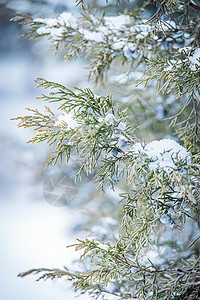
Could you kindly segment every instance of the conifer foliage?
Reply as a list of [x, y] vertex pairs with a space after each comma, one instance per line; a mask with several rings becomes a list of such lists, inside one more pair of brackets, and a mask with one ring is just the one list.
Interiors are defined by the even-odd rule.
[[[45, 142], [55, 147], [55, 151], [50, 154], [48, 165], [55, 164], [60, 160], [70, 161], [72, 157], [80, 170], [75, 175], [77, 181], [83, 172], [95, 174], [95, 180], [98, 189], [103, 192], [108, 187], [114, 190], [123, 181], [125, 190], [120, 194], [122, 207], [118, 221], [120, 229], [114, 239], [92, 239], [78, 240], [74, 247], [82, 253], [78, 272], [67, 268], [59, 269], [33, 269], [18, 275], [22, 277], [31, 274], [36, 274], [38, 279], [51, 279], [65, 277], [71, 281], [76, 291], [88, 293], [91, 297], [109, 299], [200, 299], [200, 224], [199, 220], [200, 204], [200, 99], [199, 91], [200, 81], [200, 1], [187, 0], [167, 1], [152, 0], [136, 5], [130, 10], [111, 15], [90, 9], [86, 2], [82, 0], [75, 2], [82, 7], [80, 17], [75, 16], [70, 12], [64, 12], [53, 18], [33, 17], [20, 14], [13, 19], [27, 25], [27, 31], [23, 34], [35, 38], [47, 37], [57, 52], [62, 49], [67, 60], [83, 57], [90, 61], [89, 79], [115, 92], [111, 95], [97, 95], [89, 88], [82, 89], [77, 87], [70, 89], [58, 83], [39, 78], [36, 81], [39, 86], [47, 91], [39, 98], [47, 103], [45, 113], [34, 109], [28, 109], [28, 116], [15, 118], [19, 121], [19, 127], [34, 128], [36, 134], [29, 142]], [[150, 140], [144, 135], [151, 128], [151, 134], [160, 139]], [[57, 104], [57, 111], [52, 111], [51, 103]], [[120, 1], [111, 1], [113, 5], [120, 5]], [[123, 67], [126, 72], [121, 76]], [[166, 137], [166, 131], [172, 135]]]

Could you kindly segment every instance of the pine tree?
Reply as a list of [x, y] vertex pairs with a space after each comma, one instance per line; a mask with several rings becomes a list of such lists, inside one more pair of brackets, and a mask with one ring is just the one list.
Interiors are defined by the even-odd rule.
[[[64, 267], [63, 270], [40, 268], [19, 274], [20, 278], [30, 274], [38, 274], [38, 280], [65, 277], [72, 282], [75, 290], [96, 297], [127, 299], [200, 299], [200, 230], [199, 214], [200, 208], [200, 97], [199, 93], [200, 79], [200, 1], [180, 0], [175, 1], [163, 0], [138, 1], [138, 6], [134, 5], [133, 9], [111, 15], [101, 10], [96, 10], [82, 0], [75, 2], [82, 5], [82, 12], [78, 18], [68, 12], [63, 12], [55, 18], [33, 17], [21, 14], [13, 19], [26, 24], [28, 28], [24, 35], [29, 35], [33, 38], [48, 37], [56, 52], [62, 49], [67, 60], [83, 57], [90, 61], [89, 79], [108, 91], [107, 95], [97, 95], [89, 88], [82, 89], [77, 87], [70, 89], [60, 84], [40, 78], [36, 80], [38, 86], [49, 91], [39, 98], [48, 103], [45, 113], [34, 109], [28, 109], [30, 115], [16, 118], [19, 122], [19, 127], [34, 128], [35, 136], [29, 141], [34, 143], [43, 141], [55, 146], [55, 151], [51, 154], [47, 165], [55, 165], [60, 160], [64, 159], [68, 161], [73, 157], [79, 169], [75, 176], [76, 180], [80, 179], [82, 173], [95, 174], [97, 188], [102, 192], [108, 187], [114, 190], [121, 183], [124, 191], [121, 193], [120, 214], [115, 230], [119, 233], [111, 238], [107, 236], [92, 239], [78, 240], [74, 247], [82, 253], [78, 272]], [[52, 111], [50, 103], [57, 103], [57, 111]], [[121, 2], [117, 0], [111, 3], [117, 5]], [[166, 139], [167, 134], [172, 136]]]

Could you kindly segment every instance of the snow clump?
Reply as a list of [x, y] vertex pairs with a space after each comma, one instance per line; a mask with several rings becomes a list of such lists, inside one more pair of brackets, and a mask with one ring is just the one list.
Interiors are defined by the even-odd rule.
[[124, 56], [129, 59], [130, 58], [137, 58], [139, 56], [139, 52], [136, 47], [133, 43], [128, 43], [124, 46], [123, 50]]
[[130, 152], [131, 151], [136, 154], [136, 155], [140, 153], [148, 156], [148, 158], [152, 161], [150, 162], [149, 163], [149, 169], [152, 170], [156, 170], [161, 169], [165, 171], [165, 172], [169, 174], [175, 169], [177, 169], [176, 162], [182, 159], [186, 159], [187, 164], [190, 164], [191, 162], [190, 154], [185, 148], [180, 145], [175, 141], [171, 139], [163, 139], [161, 140], [156, 140], [151, 142], [145, 146], [141, 146], [143, 145], [141, 143], [137, 143], [130, 148]]
[[67, 124], [67, 128], [71, 129], [75, 129], [75, 128], [80, 126], [74, 118], [74, 114], [71, 112], [69, 113], [65, 113], [59, 116], [57, 120], [54, 125], [54, 127], [59, 127], [66, 126]]
[[74, 16], [69, 12], [64, 12], [61, 14], [56, 18], [37, 18], [33, 19], [33, 22], [43, 24], [43, 26], [40, 26], [36, 31], [37, 34], [39, 35], [50, 34], [51, 38], [55, 41], [61, 40], [63, 38], [65, 31], [66, 33], [66, 28], [64, 27], [70, 27], [74, 29], [78, 28], [77, 27], [77, 22]]
[[102, 33], [94, 31], [91, 31], [87, 29], [83, 28], [82, 28], [80, 29], [79, 30], [79, 31], [83, 36], [85, 39], [97, 42], [98, 43], [102, 42], [104, 41], [104, 37]]
[[125, 29], [126, 24], [130, 23], [130, 16], [126, 15], [120, 15], [118, 16], [108, 16], [104, 17], [105, 25], [107, 27], [112, 31], [117, 33], [119, 31]]
[[197, 71], [195, 70], [199, 69], [200, 65], [200, 48], [197, 48], [191, 56], [189, 56], [190, 65], [190, 69], [193, 71]]

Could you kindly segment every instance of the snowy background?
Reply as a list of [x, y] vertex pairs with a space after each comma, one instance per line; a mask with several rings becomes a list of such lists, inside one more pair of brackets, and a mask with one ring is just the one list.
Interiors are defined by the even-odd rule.
[[[36, 267], [61, 267], [65, 264], [69, 266], [75, 257], [73, 249], [66, 249], [66, 245], [74, 242], [75, 238], [72, 232], [73, 227], [82, 217], [78, 210], [67, 207], [56, 208], [45, 201], [42, 195], [44, 157], [48, 149], [45, 145], [34, 145], [26, 144], [27, 139], [31, 136], [31, 131], [17, 128], [17, 122], [9, 119], [25, 114], [25, 107], [40, 107], [42, 103], [34, 99], [42, 92], [36, 89], [33, 80], [37, 77], [43, 77], [49, 80], [54, 80], [73, 88], [83, 78], [87, 78], [85, 68], [78, 62], [64, 63], [63, 59], [49, 51], [48, 43], [31, 41], [26, 38], [19, 41], [18, 37], [25, 29], [13, 22], [9, 22], [9, 19], [15, 16], [17, 11], [23, 11], [38, 16], [42, 14], [49, 16], [56, 13], [74, 6], [73, 1], [59, 1], [49, 1], [49, 5], [45, 5], [45, 1], [4, 1], [0, 0], [0, 97], [1, 101], [0, 154], [1, 163], [0, 174], [1, 203], [0, 216], [0, 265], [1, 269], [0, 280], [0, 298], [6, 300], [17, 299], [24, 300], [36, 300], [75, 299], [75, 295], [65, 281], [36, 282], [32, 276], [23, 279], [17, 278], [18, 273]], [[54, 169], [50, 169], [49, 173], [54, 173]], [[81, 295], [80, 299], [88, 298]]]

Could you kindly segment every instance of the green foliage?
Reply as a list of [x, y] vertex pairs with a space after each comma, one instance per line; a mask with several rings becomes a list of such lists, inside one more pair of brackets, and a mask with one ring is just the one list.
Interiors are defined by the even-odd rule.
[[[150, 262], [148, 267], [142, 265], [137, 261], [133, 261], [132, 257], [123, 252], [123, 245], [117, 245], [117, 248], [112, 246], [108, 243], [101, 245], [98, 243], [88, 240], [83, 241], [78, 240], [76, 245], [75, 243], [76, 250], [80, 250], [84, 249], [82, 259], [87, 261], [87, 257], [94, 267], [90, 267], [89, 271], [77, 274], [70, 274], [67, 269], [62, 270], [52, 269], [34, 269], [18, 275], [21, 277], [32, 274], [37, 274], [42, 273], [38, 279], [49, 279], [59, 278], [66, 275], [68, 279], [73, 281], [76, 291], [80, 291], [84, 294], [86, 290], [91, 294], [98, 298], [101, 295], [112, 295], [124, 299], [146, 299], [150, 297], [153, 299], [181, 299], [176, 297], [187, 291], [187, 287], [195, 287], [199, 285], [199, 279], [200, 279], [198, 262], [191, 259], [184, 261], [183, 260], [181, 265], [182, 269], [179, 268], [179, 263], [176, 269], [159, 269]], [[105, 287], [110, 281], [111, 287], [110, 291]], [[168, 283], [166, 287], [165, 283], [166, 279]]]
[[[75, 88], [71, 90], [62, 85], [42, 79], [36, 79], [39, 87], [50, 90], [49, 94], [43, 94], [39, 99], [48, 103], [44, 112], [29, 108], [30, 115], [16, 118], [19, 122], [19, 127], [35, 129], [35, 135], [29, 142], [45, 142], [55, 147], [55, 151], [51, 153], [48, 165], [56, 164], [59, 159], [73, 160], [80, 167], [75, 177], [80, 179], [83, 169], [88, 175], [95, 172], [95, 182], [99, 190], [103, 191], [108, 187], [115, 190], [119, 183], [123, 183], [124, 189], [120, 195], [122, 204], [120, 229], [117, 235], [110, 240], [78, 240], [74, 247], [82, 252], [79, 272], [55, 269], [35, 269], [19, 274], [20, 278], [33, 273], [39, 276], [38, 280], [60, 278], [64, 276], [73, 283], [75, 290], [95, 297], [111, 295], [123, 299], [188, 299], [192, 295], [198, 299], [200, 282], [199, 248], [200, 174], [200, 151], [199, 75], [200, 69], [199, 36], [194, 11], [199, 6], [189, 1], [150, 1], [143, 6], [119, 16], [95, 16], [90, 12], [86, 12], [77, 21], [70, 13], [62, 14], [53, 19], [33, 19], [28, 16], [19, 16], [14, 19], [23, 22], [30, 27], [24, 35], [29, 34], [33, 38], [48, 36], [58, 50], [61, 45], [67, 59], [85, 56], [91, 61], [90, 77], [112, 89], [116, 88], [119, 93], [115, 93], [115, 97], [95, 95], [90, 89]], [[165, 124], [162, 116], [149, 120], [153, 114], [149, 112], [149, 106], [156, 110], [158, 102], [164, 110], [169, 111], [167, 116], [171, 122], [172, 132], [184, 147], [171, 139], [142, 143], [136, 136], [138, 132], [144, 132], [149, 125], [156, 124], [155, 131], [159, 131], [157, 124]], [[108, 82], [113, 73], [121, 72], [122, 65], [125, 69], [127, 78], [120, 83], [116, 80], [112, 86]], [[143, 18], [150, 4], [157, 11], [147, 20]], [[137, 127], [144, 118], [142, 111], [146, 113], [148, 125], [144, 125], [139, 131]], [[137, 88], [130, 84], [129, 77], [131, 74], [138, 83]], [[151, 260], [151, 250], [156, 254], [157, 259]], [[124, 100], [128, 95], [131, 99], [127, 105]], [[53, 112], [52, 103], [57, 104], [57, 110]], [[146, 74], [138, 79], [137, 74]], [[157, 86], [160, 99], [155, 92]], [[162, 129], [161, 138], [166, 132]], [[76, 1], [78, 5], [84, 1]], [[173, 95], [173, 102], [169, 99]]]
[[[49, 107], [45, 106], [45, 108], [48, 114], [44, 114], [36, 110], [30, 110], [34, 115], [16, 118], [16, 120], [20, 120], [19, 127], [33, 127], [37, 134], [28, 142], [39, 142], [46, 141], [51, 145], [56, 143], [56, 151], [50, 159], [48, 165], [56, 162], [65, 155], [69, 161], [71, 149], [74, 148], [79, 158], [78, 163], [82, 165], [78, 174], [79, 176], [84, 168], [89, 173], [97, 165], [97, 161], [104, 150], [106, 158], [108, 156], [112, 149], [116, 149], [117, 139], [117, 135], [121, 134], [121, 131], [118, 126], [123, 118], [124, 113], [119, 111], [119, 109], [114, 110], [114, 106], [109, 95], [105, 97], [96, 96], [90, 89], [83, 89], [75, 88], [74, 91], [70, 90], [59, 84], [46, 81], [38, 78], [37, 83], [44, 88], [50, 88], [57, 91], [50, 92], [50, 95], [42, 95], [39, 99], [50, 102], [62, 102], [58, 107], [58, 111], [69, 113], [73, 111], [74, 116], [73, 117], [77, 122], [77, 127], [73, 128], [67, 127], [64, 121], [60, 126], [56, 126], [56, 117]], [[106, 122], [102, 122], [108, 113], [114, 118], [115, 118], [114, 123], [107, 126]], [[111, 164], [109, 161], [109, 167]]]

